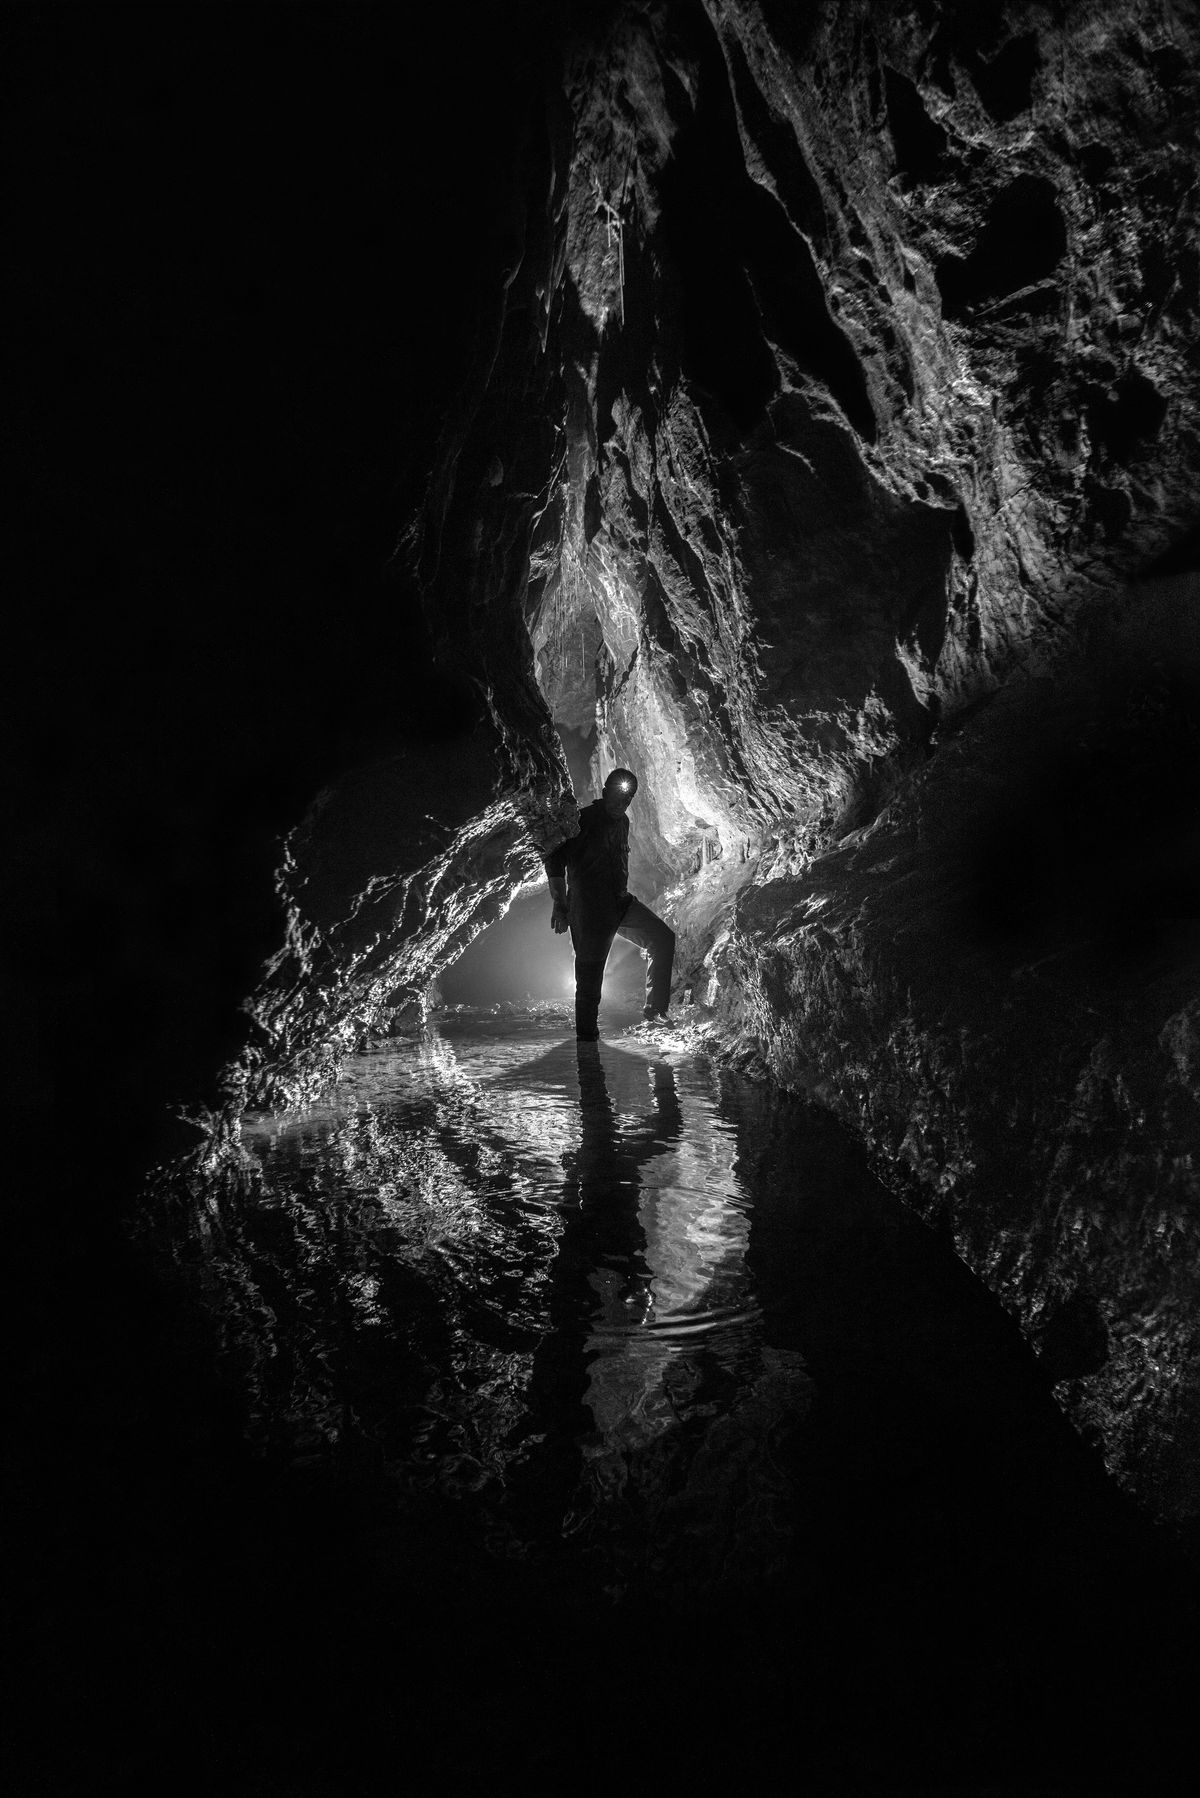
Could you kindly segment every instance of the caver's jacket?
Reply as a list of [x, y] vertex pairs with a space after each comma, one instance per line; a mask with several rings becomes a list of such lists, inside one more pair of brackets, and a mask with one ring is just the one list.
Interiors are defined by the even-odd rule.
[[579, 833], [558, 847], [543, 863], [548, 877], [567, 880], [568, 920], [577, 956], [603, 955], [630, 903], [628, 887], [629, 821], [625, 815], [612, 817], [600, 798], [581, 811]]

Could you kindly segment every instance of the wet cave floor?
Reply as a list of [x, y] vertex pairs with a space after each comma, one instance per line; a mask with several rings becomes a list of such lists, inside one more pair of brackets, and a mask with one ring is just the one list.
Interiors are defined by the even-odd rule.
[[325, 1105], [287, 1117], [247, 1119], [236, 1189], [218, 1194], [223, 1225], [182, 1276], [222, 1340], [224, 1422], [198, 1432], [182, 1398], [174, 1470], [148, 1464], [91, 1601], [108, 1662], [73, 1675], [91, 1696], [74, 1714], [86, 1745], [42, 1791], [187, 1789], [270, 1794], [728, 1788], [751, 1779], [811, 1792], [1169, 1791], [1187, 1756], [1191, 1679], [1179, 1656], [1188, 1627], [1168, 1556], [1066, 1425], [1017, 1331], [948, 1248], [881, 1186], [854, 1140], [821, 1112], [708, 1064], [686, 1030], [647, 1032], [627, 1010], [603, 1014], [600, 1046], [577, 1046], [561, 1006], [443, 1012], [425, 1029], [353, 1059]]

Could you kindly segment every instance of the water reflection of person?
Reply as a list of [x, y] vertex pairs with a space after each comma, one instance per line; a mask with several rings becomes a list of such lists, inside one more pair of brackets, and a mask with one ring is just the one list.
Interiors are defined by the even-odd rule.
[[654, 1110], [637, 1125], [621, 1127], [608, 1088], [599, 1045], [581, 1041], [577, 1047], [581, 1132], [578, 1148], [564, 1154], [563, 1228], [550, 1272], [549, 1330], [534, 1355], [529, 1391], [530, 1428], [544, 1439], [543, 1451], [526, 1464], [528, 1496], [534, 1495], [545, 1524], [561, 1522], [580, 1475], [583, 1441], [596, 1426], [585, 1400], [589, 1366], [600, 1351], [593, 1343], [597, 1325], [633, 1326], [649, 1317], [653, 1303], [652, 1272], [645, 1258], [647, 1240], [640, 1216], [641, 1168], [682, 1135], [682, 1113], [672, 1067], [663, 1061], [647, 1065]]

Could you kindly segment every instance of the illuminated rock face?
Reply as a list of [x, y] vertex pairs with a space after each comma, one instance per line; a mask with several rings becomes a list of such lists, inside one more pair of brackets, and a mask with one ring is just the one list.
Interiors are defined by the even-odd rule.
[[287, 916], [287, 937], [247, 1007], [256, 1027], [254, 1043], [227, 1075], [226, 1087], [237, 1108], [292, 1104], [314, 1096], [327, 1084], [342, 1057], [371, 1033], [385, 1033], [397, 1014], [422, 1001], [424, 990], [473, 937], [504, 913], [514, 890], [538, 865], [516, 804], [494, 794], [496, 739], [489, 730], [461, 742], [435, 745], [356, 772], [320, 794], [287, 843], [276, 886]]
[[1196, 950], [1196, 582], [1135, 583], [1195, 526], [1200, 475], [1194, 41], [1178, 7], [1089, 5], [1059, 23], [1039, 5], [795, 8], [788, 0], [708, 0], [706, 5], [629, 4], [565, 50], [563, 79], [530, 131], [495, 266], [481, 269], [479, 355], [446, 422], [412, 545], [439, 647], [487, 691], [496, 737], [467, 751], [434, 847], [380, 839], [319, 927], [306, 907], [307, 857], [331, 852], [319, 818], [292, 843], [292, 946], [255, 1002], [265, 1036], [247, 1085], [259, 1098], [296, 1092], [463, 946], [572, 823], [572, 798], [616, 762], [640, 772], [638, 890], [657, 890], [680, 930], [680, 980], [729, 1052], [755, 1057], [859, 1126], [1029, 1330], [1077, 1421], [1098, 1433], [1119, 1476], [1165, 1514], [1193, 1516], [1200, 1501], [1200, 1396]]

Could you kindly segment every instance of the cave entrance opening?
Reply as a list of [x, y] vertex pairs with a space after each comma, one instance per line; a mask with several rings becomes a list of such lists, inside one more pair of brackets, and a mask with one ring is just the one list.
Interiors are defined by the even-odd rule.
[[[570, 935], [556, 935], [550, 927], [551, 899], [544, 879], [521, 888], [504, 916], [479, 934], [452, 965], [443, 972], [437, 984], [444, 1007], [562, 1010], [564, 1027], [571, 1021], [575, 987], [574, 960]], [[644, 972], [640, 956], [631, 944], [619, 938], [614, 943], [607, 962], [604, 987], [605, 1006], [641, 1007]]]

